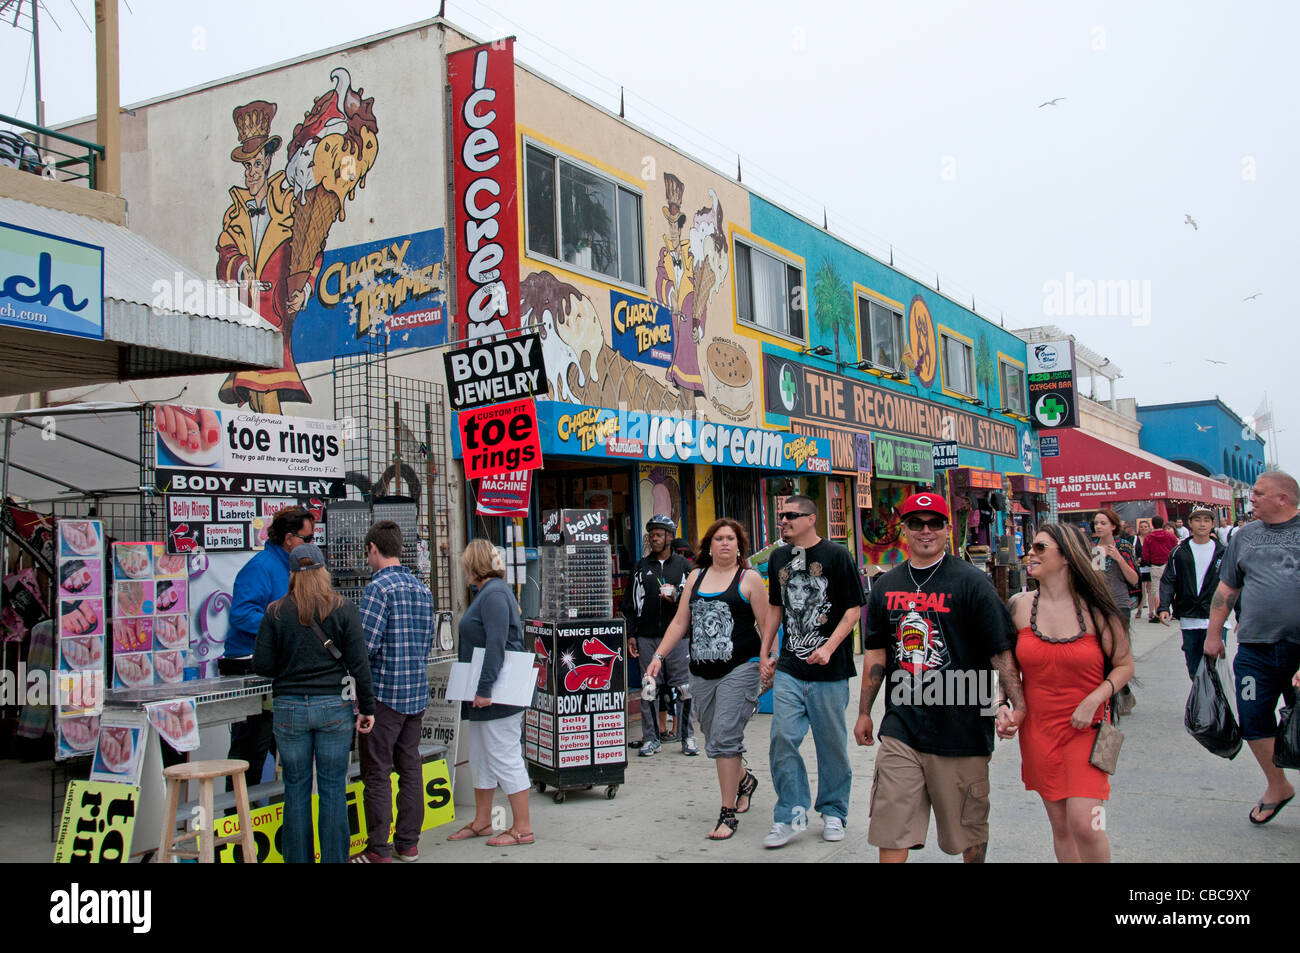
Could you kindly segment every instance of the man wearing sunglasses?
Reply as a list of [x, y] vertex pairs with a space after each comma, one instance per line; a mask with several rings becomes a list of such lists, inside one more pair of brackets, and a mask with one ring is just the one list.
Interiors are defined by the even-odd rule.
[[[310, 512], [300, 505], [280, 510], [271, 521], [264, 549], [252, 557], [237, 573], [232, 591], [228, 633], [223, 657], [217, 661], [220, 675], [251, 675], [253, 650], [262, 620], [269, 605], [287, 595], [289, 587], [289, 554], [296, 546], [313, 542], [314, 522]], [[267, 708], [246, 720], [232, 724], [229, 757], [249, 762], [248, 786], [259, 784], [267, 756], [273, 748], [273, 713]], [[231, 779], [227, 779], [227, 789], [231, 787]]]
[[933, 808], [941, 851], [962, 854], [966, 862], [983, 862], [987, 850], [989, 800], [988, 763], [994, 746], [994, 669], [1020, 723], [1026, 710], [1012, 652], [1015, 634], [1011, 618], [987, 575], [962, 560], [946, 556], [950, 513], [944, 497], [926, 491], [907, 498], [900, 511], [910, 559], [877, 579], [868, 598], [863, 682], [854, 734], [858, 745], [874, 745], [871, 709], [882, 686], [886, 691], [885, 714], [879, 729], [881, 746], [876, 758], [868, 842], [879, 848], [881, 862], [905, 862], [909, 850], [924, 846]]
[[[852, 780], [844, 715], [849, 699], [848, 680], [856, 674], [849, 635], [859, 619], [864, 594], [854, 560], [845, 547], [819, 537], [816, 530], [817, 506], [807, 495], [787, 496], [778, 517], [783, 544], [772, 553], [768, 565], [769, 603], [777, 609], [768, 614], [760, 655], [760, 680], [773, 683], [773, 715], [770, 746], [770, 768], [777, 797], [773, 825], [763, 844], [768, 848], [780, 848], [803, 828], [802, 821], [813, 808], [824, 818], [823, 839], [831, 842], [843, 840]], [[819, 788], [815, 804], [810, 804], [809, 780], [799, 747], [810, 729], [814, 737]], [[779, 625], [785, 630], [777, 662], [770, 658]]]

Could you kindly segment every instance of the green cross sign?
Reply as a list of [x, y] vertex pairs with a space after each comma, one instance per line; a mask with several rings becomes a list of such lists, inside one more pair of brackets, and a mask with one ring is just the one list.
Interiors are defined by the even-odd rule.
[[1055, 394], [1048, 394], [1040, 398], [1035, 409], [1035, 415], [1040, 422], [1048, 426], [1055, 426], [1060, 424], [1065, 418], [1068, 413], [1069, 407], [1061, 397]]
[[780, 375], [779, 388], [783, 404], [788, 409], [793, 409], [796, 401], [796, 382], [789, 366], [782, 365]]

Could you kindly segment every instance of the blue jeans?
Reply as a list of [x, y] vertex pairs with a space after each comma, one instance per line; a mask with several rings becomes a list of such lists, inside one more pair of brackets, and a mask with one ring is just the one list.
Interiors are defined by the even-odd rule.
[[350, 835], [347, 814], [345, 789], [354, 718], [351, 701], [332, 695], [276, 695], [274, 702], [274, 732], [280, 755], [285, 791], [281, 850], [286, 863], [309, 863], [313, 862], [312, 799], [313, 761], [315, 765], [318, 800], [318, 830], [322, 864], [347, 862]]
[[1239, 643], [1233, 662], [1233, 671], [1236, 683], [1239, 722], [1243, 739], [1249, 741], [1274, 738], [1278, 725], [1276, 711], [1279, 695], [1288, 706], [1295, 703], [1296, 693], [1291, 681], [1300, 665], [1300, 645], [1286, 641], [1272, 644], [1250, 643]]
[[847, 821], [852, 775], [848, 756], [845, 712], [849, 699], [848, 680], [818, 682], [803, 681], [779, 670], [775, 673], [770, 751], [770, 767], [777, 800], [774, 810], [774, 821], [789, 824], [794, 820], [796, 809], [805, 817], [809, 809], [810, 793], [808, 775], [798, 748], [811, 727], [815, 746], [818, 776], [818, 792], [815, 811]]

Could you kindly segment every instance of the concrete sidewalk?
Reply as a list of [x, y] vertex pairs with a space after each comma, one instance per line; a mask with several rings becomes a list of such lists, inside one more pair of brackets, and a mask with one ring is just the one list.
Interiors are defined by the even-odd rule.
[[[531, 796], [531, 813], [538, 841], [527, 847], [489, 848], [483, 838], [448, 844], [444, 838], [454, 827], [427, 832], [421, 842], [422, 862], [616, 862], [691, 861], [761, 863], [794, 862], [876, 862], [878, 852], [866, 843], [867, 816], [876, 747], [858, 748], [849, 737], [854, 786], [846, 838], [836, 845], [821, 841], [821, 818], [811, 816], [808, 830], [777, 851], [764, 849], [761, 842], [772, 822], [773, 795], [766, 757], [771, 716], [756, 714], [747, 728], [748, 762], [760, 784], [752, 806], [731, 841], [717, 843], [706, 840], [720, 805], [715, 769], [707, 757], [684, 757], [674, 743], [652, 758], [639, 758], [631, 748], [626, 780], [614, 800], [605, 800], [604, 789], [570, 793], [564, 804], [554, 805], [549, 794]], [[1106, 815], [1115, 862], [1300, 862], [1300, 810], [1285, 811], [1275, 822], [1260, 828], [1247, 823], [1247, 814], [1264, 789], [1263, 777], [1247, 748], [1231, 763], [1213, 756], [1200, 747], [1183, 728], [1183, 711], [1189, 687], [1177, 628], [1135, 621], [1133, 637], [1138, 666], [1137, 709], [1122, 725], [1126, 738]], [[990, 766], [992, 794], [990, 862], [1055, 862], [1048, 824], [1040, 799], [1022, 787], [1017, 743], [999, 742]], [[961, 862], [938, 851], [932, 825], [925, 850], [912, 853], [910, 862]], [[802, 748], [815, 791], [815, 760], [810, 737]], [[859, 679], [853, 679], [848, 725], [855, 720]], [[460, 827], [472, 814], [472, 807], [458, 807]], [[883, 697], [874, 715], [877, 726], [883, 711]]]
[[[751, 809], [730, 841], [717, 843], [706, 840], [720, 803], [714, 766], [705, 756], [685, 757], [674, 743], [652, 758], [639, 758], [631, 748], [625, 783], [610, 801], [602, 789], [570, 793], [563, 805], [554, 804], [549, 793], [530, 797], [536, 844], [522, 847], [488, 848], [485, 837], [451, 844], [444, 838], [472, 818], [472, 805], [457, 805], [458, 822], [425, 833], [421, 841], [422, 863], [453, 862], [814, 862], [875, 862], [877, 851], [866, 843], [867, 815], [876, 747], [859, 748], [849, 739], [854, 782], [846, 839], [835, 845], [821, 841], [821, 819], [811, 816], [809, 828], [780, 850], [765, 850], [761, 843], [772, 822], [773, 796], [767, 754], [771, 717], [757, 714], [748, 725], [749, 764], [760, 783]], [[1138, 708], [1121, 724], [1126, 738], [1106, 817], [1116, 862], [1300, 862], [1300, 807], [1293, 805], [1268, 826], [1251, 826], [1246, 816], [1264, 789], [1263, 776], [1247, 748], [1231, 763], [1208, 754], [1183, 729], [1183, 710], [1189, 687], [1177, 628], [1134, 622], [1134, 645], [1139, 667]], [[999, 742], [991, 764], [992, 793], [990, 862], [1054, 862], [1050, 834], [1041, 800], [1021, 784], [1018, 743]], [[9, 761], [0, 772], [0, 861], [49, 862], [53, 848], [49, 838], [49, 763], [19, 765]], [[925, 850], [912, 853], [910, 862], [961, 862], [938, 851], [932, 825]], [[816, 793], [815, 759], [810, 737], [802, 749]], [[854, 679], [847, 723], [855, 721], [858, 680]], [[873, 715], [878, 726], [883, 710], [883, 697]]]

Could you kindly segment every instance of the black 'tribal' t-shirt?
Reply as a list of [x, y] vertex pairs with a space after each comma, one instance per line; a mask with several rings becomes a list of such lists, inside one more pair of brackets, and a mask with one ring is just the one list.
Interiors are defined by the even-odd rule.
[[805, 550], [787, 544], [776, 549], [768, 560], [769, 603], [783, 608], [783, 635], [777, 669], [804, 681], [846, 681], [857, 673], [853, 661], [851, 635], [841, 642], [826, 665], [810, 664], [807, 660], [811, 654], [827, 642], [848, 610], [863, 603], [862, 585], [852, 557], [842, 545], [824, 539]]
[[1011, 617], [988, 576], [967, 563], [948, 554], [937, 566], [909, 572], [907, 562], [876, 579], [867, 602], [868, 630], [863, 646], [868, 650], [886, 650], [886, 712], [877, 734], [898, 739], [919, 752], [950, 757], [989, 756], [994, 748], [994, 707], [998, 689], [990, 657], [1013, 648], [1015, 633]]

